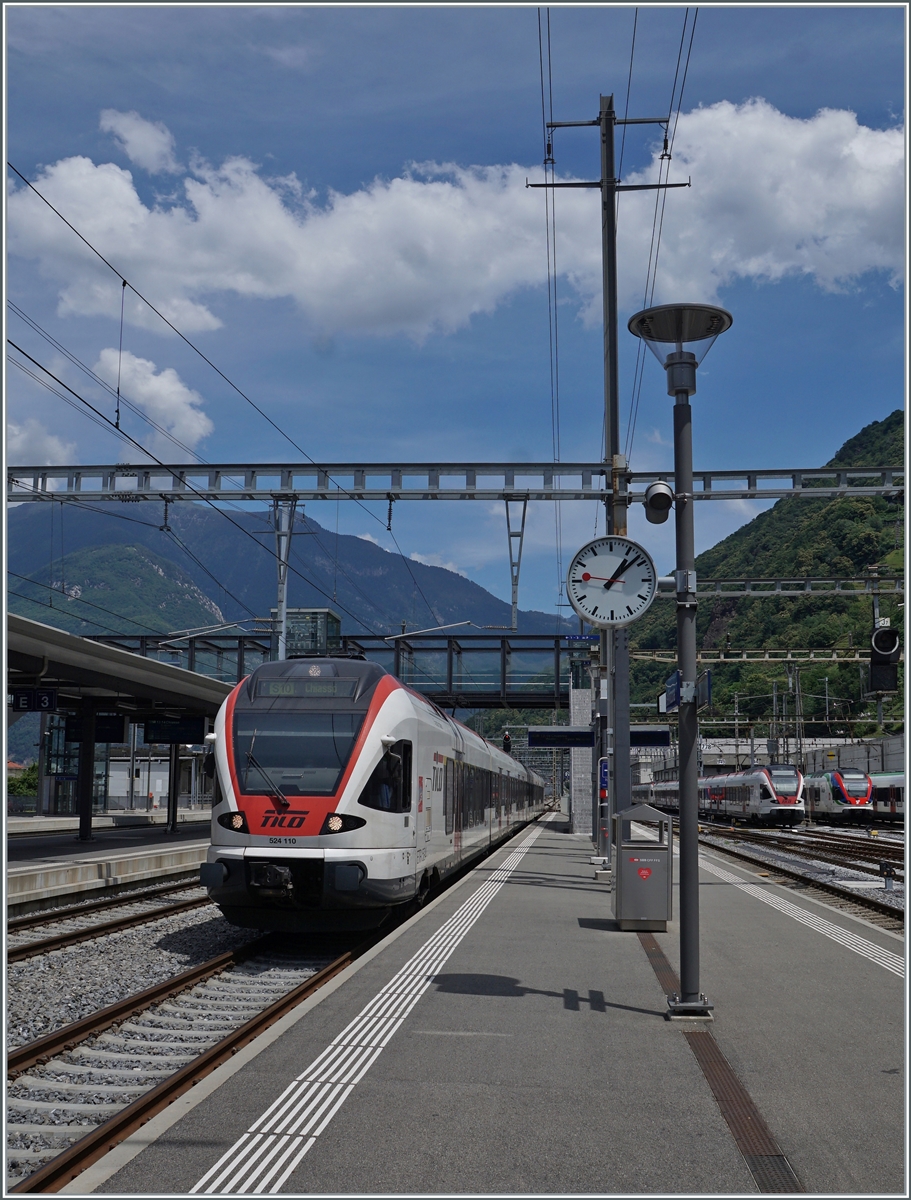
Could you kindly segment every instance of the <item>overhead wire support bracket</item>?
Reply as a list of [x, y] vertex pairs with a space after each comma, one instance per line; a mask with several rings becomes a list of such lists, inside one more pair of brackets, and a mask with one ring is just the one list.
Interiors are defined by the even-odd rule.
[[[607, 181], [612, 184], [611, 190], [615, 192], [650, 190], [662, 190], [670, 188], [685, 187], [691, 187], [691, 178], [685, 183], [667, 183], [632, 185], [624, 185]], [[530, 183], [526, 178], [526, 188], [596, 188], [601, 189], [602, 181], [576, 181], [548, 183]]]
[[[528, 497], [505, 498], [511, 581], [512, 619], [511, 630], [517, 631], [518, 603], [518, 594], [520, 571], [528, 502]], [[522, 503], [521, 518], [518, 528], [513, 527], [513, 518], [509, 506], [514, 503]]]

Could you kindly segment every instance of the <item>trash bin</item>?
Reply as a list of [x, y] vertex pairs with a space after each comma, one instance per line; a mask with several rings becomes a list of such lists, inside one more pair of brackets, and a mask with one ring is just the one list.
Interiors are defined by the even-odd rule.
[[621, 930], [650, 931], [665, 931], [672, 914], [672, 845], [670, 817], [648, 805], [637, 805], [614, 815], [613, 876], [613, 908], [614, 916]]

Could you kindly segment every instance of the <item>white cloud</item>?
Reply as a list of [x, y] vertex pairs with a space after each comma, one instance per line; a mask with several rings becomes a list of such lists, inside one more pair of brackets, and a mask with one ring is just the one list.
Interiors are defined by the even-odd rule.
[[385, 549], [374, 536], [368, 533], [355, 535], [361, 540], [367, 541], [381, 549]]
[[314, 56], [313, 48], [305, 44], [263, 48], [263, 53], [282, 66], [292, 69], [302, 69], [310, 66]]
[[34, 466], [55, 465], [73, 460], [76, 448], [74, 443], [66, 443], [51, 433], [35, 418], [27, 418], [23, 424], [7, 423], [7, 458], [10, 463]]
[[424, 555], [413, 551], [410, 555], [411, 560], [418, 562], [424, 565], [434, 566], [442, 568], [468, 578], [467, 573], [452, 562], [443, 561], [441, 556], [437, 554]]
[[[138, 406], [153, 420], [191, 449], [215, 429], [212, 421], [201, 409], [202, 397], [184, 384], [173, 367], [156, 373], [155, 363], [124, 351], [120, 368], [121, 393]], [[94, 367], [94, 372], [114, 387], [118, 382], [118, 350], [104, 349]], [[161, 434], [153, 433], [145, 444], [158, 458], [173, 458], [175, 446]]]
[[668, 446], [672, 444], [671, 442], [663, 437], [660, 430], [656, 427], [645, 435], [648, 442], [662, 446]]
[[[475, 314], [491, 312], [517, 292], [545, 279], [543, 198], [524, 184], [541, 170], [514, 165], [465, 168], [438, 164], [416, 165], [397, 179], [378, 179], [349, 196], [331, 192], [323, 205], [302, 193], [296, 177], [268, 180], [245, 158], [231, 158], [217, 168], [198, 162], [183, 180], [185, 203], [147, 207], [138, 197], [129, 172], [79, 157], [43, 169], [36, 186], [185, 332], [216, 328], [220, 322], [205, 304], [224, 293], [262, 299], [291, 297], [315, 337], [343, 333], [422, 336], [462, 328]], [[825, 289], [845, 288], [869, 271], [885, 271], [894, 285], [900, 281], [904, 256], [903, 132], [862, 127], [851, 112], [824, 110], [807, 120], [788, 117], [761, 99], [739, 105], [723, 102], [680, 116], [671, 180], [692, 176], [693, 188], [668, 192], [655, 301], [691, 296], [714, 300], [720, 288], [740, 278], [766, 282], [803, 274]], [[12, 253], [38, 260], [41, 273], [59, 287], [59, 312], [120, 316], [120, 286], [44, 205], [24, 188], [13, 188], [8, 204]], [[561, 190], [556, 203], [558, 258], [586, 323], [600, 321], [601, 268], [597, 194], [581, 189]], [[621, 197], [619, 229], [620, 298], [625, 309], [642, 302], [654, 207], [653, 192], [632, 192]], [[156, 319], [131, 300], [126, 319], [156, 327]], [[658, 148], [651, 167], [624, 182], [652, 182], [657, 178]]]
[[151, 122], [143, 118], [136, 111], [122, 112], [112, 109], [106, 109], [101, 112], [99, 126], [102, 132], [112, 133], [132, 163], [150, 173], [178, 173], [182, 170], [174, 154], [175, 145], [173, 136], [162, 122]]
[[[684, 293], [714, 298], [719, 288], [738, 278], [775, 282], [789, 275], [806, 275], [825, 290], [839, 290], [870, 270], [885, 270], [894, 286], [901, 281], [904, 258], [904, 130], [875, 130], [859, 125], [853, 112], [823, 108], [811, 119], [790, 118], [760, 98], [739, 105], [723, 102], [682, 115], [677, 131], [671, 180], [692, 176], [693, 188], [670, 193], [666, 209], [656, 300], [676, 298]], [[631, 236], [638, 273], [644, 278], [651, 221], [647, 203], [640, 202], [628, 216], [621, 211], [621, 238]], [[626, 182], [655, 181], [657, 150], [652, 170], [629, 178]]]

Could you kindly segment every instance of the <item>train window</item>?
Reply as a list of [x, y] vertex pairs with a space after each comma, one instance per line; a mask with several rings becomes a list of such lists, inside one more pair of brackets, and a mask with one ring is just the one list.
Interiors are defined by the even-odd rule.
[[358, 799], [359, 804], [378, 810], [399, 813], [411, 811], [411, 777], [412, 743], [408, 741], [398, 741], [383, 755]]
[[450, 759], [446, 759], [444, 774], [444, 817], [446, 834], [452, 834], [454, 826], [455, 772], [456, 763]]
[[237, 781], [242, 794], [262, 794], [278, 789], [286, 796], [333, 795], [349, 759], [364, 717], [364, 713], [286, 711], [282, 712], [240, 712], [235, 715], [234, 750]]

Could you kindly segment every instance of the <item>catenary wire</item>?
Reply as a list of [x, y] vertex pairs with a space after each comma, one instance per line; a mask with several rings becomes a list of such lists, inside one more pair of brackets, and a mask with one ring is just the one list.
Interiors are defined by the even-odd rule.
[[[555, 206], [555, 189], [544, 187], [545, 205], [549, 346], [552, 434], [552, 449], [554, 462], [560, 462], [559, 339], [558, 318]], [[540, 80], [545, 181], [554, 184], [555, 168], [553, 152], [553, 131], [548, 137], [547, 118], [553, 121], [553, 84], [550, 15], [549, 6], [546, 11], [547, 47], [547, 101], [545, 101], [545, 78], [541, 8], [537, 10]], [[559, 500], [554, 500], [557, 589], [557, 606], [559, 608], [564, 586], [562, 563], [562, 514]], [[561, 619], [558, 611], [555, 619], [558, 627]]]
[[[132, 625], [136, 625], [152, 634], [162, 634], [164, 630], [154, 629], [133, 617], [125, 617], [122, 613], [114, 612], [113, 608], [107, 608], [90, 600], [83, 600], [82, 596], [72, 596], [66, 592], [61, 592], [60, 588], [56, 588], [47, 583], [40, 583], [36, 580], [31, 580], [28, 575], [19, 575], [19, 571], [12, 571], [7, 569], [6, 574], [31, 585], [31, 587], [40, 588], [55, 595], [66, 596], [67, 603], [85, 604], [92, 608], [97, 608], [98, 612], [106, 612], [109, 617], [117, 617], [122, 620], [127, 620]], [[28, 600], [30, 604], [40, 605], [41, 601], [32, 596], [23, 595], [22, 592], [13, 592], [12, 595], [16, 595], [23, 600]], [[101, 629], [108, 629], [109, 634], [116, 634], [119, 630], [111, 629], [102, 624]], [[87, 617], [79, 617], [79, 620], [91, 620]], [[95, 621], [92, 625], [99, 624]], [[54, 608], [53, 604], [48, 606]]]
[[[659, 162], [659, 184], [662, 176], [662, 167], [665, 163], [665, 182], [669, 174], [677, 125], [680, 114], [698, 13], [698, 7], [694, 11], [682, 81], [672, 131], [669, 127], [673, 113], [683, 49], [686, 35], [690, 8], [686, 8], [672, 90], [666, 129], [666, 149]], [[649, 259], [643, 302], [644, 306], [653, 303], [657, 277], [658, 259], [668, 190], [659, 189], [656, 194]], [[633, 380], [633, 392], [626, 444], [626, 455], [628, 461], [631, 457], [642, 387], [646, 357], [641, 339], [638, 340], [636, 365]], [[668, 145], [668, 131], [670, 136]]]
[[[26, 177], [8, 161], [7, 165], [76, 235], [116, 276], [188, 346], [205, 362], [244, 400], [313, 465], [320, 466], [305, 450], [239, 387], [161, 312], [103, 256]], [[391, 529], [387, 529], [412, 579], [413, 583], [434, 619], [440, 620], [414, 575], [408, 561]], [[382, 519], [361, 501], [333, 479], [339, 490], [356, 503], [375, 520], [382, 524]]]
[[[88, 408], [102, 422], [110, 428], [114, 428], [113, 422], [20, 347], [8, 339], [10, 345]], [[186, 488], [249, 538], [258, 546], [277, 560], [278, 554], [268, 551], [251, 533], [190, 484], [186, 482]], [[116, 430], [117, 435], [139, 449], [166, 472], [167, 468], [160, 460], [123, 430]], [[288, 567], [303, 581], [328, 599], [328, 595], [298, 570]], [[338, 605], [346, 613], [371, 633], [377, 633], [367, 623], [342, 605]]]
[[[112, 395], [115, 395], [114, 390], [90, 368], [79, 360], [76, 356], [43, 329], [21, 309], [9, 300], [10, 307], [30, 326], [73, 363], [81, 369], [92, 379]], [[202, 563], [175, 535], [180, 546], [192, 561], [203, 570], [216, 585], [252, 616], [256, 616], [245, 603], [241, 601], [219, 580]], [[203, 463], [207, 461], [205, 460], [169, 434], [128, 401], [125, 397], [118, 397], [125, 404], [136, 412], [159, 432]], [[10, 355], [10, 361], [14, 363], [33, 379], [80, 412], [85, 412], [68, 397], [62, 394]], [[107, 429], [107, 426], [96, 418], [91, 418], [101, 427]], [[360, 593], [375, 607], [374, 602], [369, 599], [364, 592]], [[230, 504], [237, 511], [241, 511], [238, 505]], [[321, 548], [327, 553], [326, 547], [320, 542]], [[93, 509], [92, 511], [102, 512], [102, 510]], [[120, 514], [108, 514], [116, 517]], [[393, 617], [388, 618], [394, 623]], [[139, 522], [143, 524], [152, 524], [145, 522]], [[345, 573], [351, 583], [350, 577]]]

